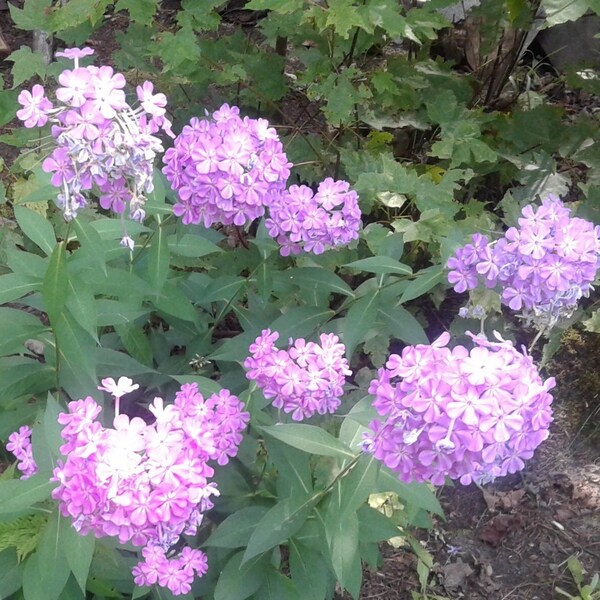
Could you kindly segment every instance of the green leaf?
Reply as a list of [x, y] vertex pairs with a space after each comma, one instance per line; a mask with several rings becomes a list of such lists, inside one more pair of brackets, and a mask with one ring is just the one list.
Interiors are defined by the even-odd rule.
[[340, 518], [342, 518], [348, 513], [353, 513], [367, 501], [369, 496], [376, 488], [380, 463], [371, 455], [362, 455], [354, 466], [346, 476], [339, 480], [339, 508]]
[[[123, 228], [120, 219], [108, 218], [101, 218], [90, 222], [89, 225], [92, 229], [96, 231], [102, 240], [120, 240], [123, 235]], [[144, 232], [150, 232], [149, 228], [135, 221], [127, 221], [127, 229], [130, 236], [134, 236]]]
[[350, 31], [357, 27], [368, 30], [370, 28], [358, 6], [351, 0], [331, 0], [326, 4], [329, 8], [326, 21], [326, 26], [333, 26], [337, 35], [345, 39], [349, 37]]
[[115, 325], [115, 330], [119, 336], [127, 352], [138, 362], [151, 368], [153, 363], [153, 358], [152, 349], [148, 338], [141, 327], [133, 323], [127, 324]]
[[[46, 515], [34, 514], [36, 515], [27, 515], [6, 521], [0, 521], [0, 551], [3, 552], [8, 548], [14, 548], [19, 562], [35, 551], [39, 540], [40, 535], [46, 524], [48, 519]], [[0, 594], [3, 593], [1, 582], [0, 584]]]
[[212, 283], [207, 286], [202, 297], [197, 299], [198, 302], [202, 304], [215, 301], [229, 301], [235, 297], [235, 296], [246, 283], [247, 279], [236, 276], [230, 276], [226, 275], [215, 278]]
[[[26, 358], [18, 358], [19, 362], [15, 364], [13, 361], [3, 360], [0, 369], [0, 404], [5, 404], [23, 396], [30, 396], [41, 392], [45, 392], [50, 389], [55, 381], [55, 372], [53, 367], [49, 364]], [[13, 359], [17, 357], [9, 357]]]
[[33, 291], [37, 291], [40, 287], [40, 281], [36, 280], [29, 276], [18, 273], [11, 273], [0, 276], [0, 305], [9, 302], [19, 299]]
[[406, 504], [410, 504], [416, 507], [443, 516], [443, 511], [440, 504], [431, 488], [427, 484], [419, 483], [412, 483], [408, 484], [399, 480], [397, 476], [386, 467], [382, 467], [379, 473], [377, 491], [384, 492], [395, 492]]
[[[20, 106], [17, 102], [18, 90], [0, 90], [0, 127], [5, 125], [11, 121], [16, 117], [16, 113]], [[6, 200], [4, 183], [0, 187], [0, 204], [4, 203]]]
[[65, 528], [69, 527], [66, 520], [61, 517], [57, 507], [48, 521], [47, 525], [40, 537], [40, 541], [35, 554], [29, 558], [25, 566], [23, 581], [23, 589], [25, 600], [59, 600], [71, 572], [65, 554], [65, 544], [63, 538]]
[[89, 224], [84, 222], [79, 219], [75, 219], [71, 222], [74, 228], [79, 242], [81, 246], [80, 252], [90, 259], [92, 263], [106, 275], [107, 274], [106, 265], [106, 253], [103, 241], [98, 232]]
[[442, 265], [434, 265], [418, 272], [414, 280], [409, 283], [401, 297], [399, 303], [402, 304], [419, 297], [423, 295], [429, 291], [444, 279], [445, 269]]
[[0, 598], [9, 598], [22, 587], [22, 566], [19, 562], [14, 549], [7, 549], [0, 553]]
[[156, 294], [160, 292], [166, 282], [169, 270], [169, 249], [166, 236], [163, 228], [159, 225], [154, 233], [148, 259], [148, 271], [149, 279], [153, 286]]
[[96, 301], [88, 286], [81, 281], [74, 277], [68, 277], [67, 280], [68, 297], [65, 305], [79, 325], [97, 342], [97, 318]]
[[50, 482], [47, 477], [35, 475], [25, 480], [16, 479], [4, 481], [0, 481], [0, 514], [9, 514], [26, 509], [38, 502], [48, 499], [52, 490], [57, 486], [56, 482]]
[[304, 0], [252, 0], [245, 5], [247, 9], [256, 11], [265, 10], [270, 10], [275, 11], [281, 14], [288, 14], [300, 9], [304, 8], [305, 3]]
[[386, 327], [390, 334], [408, 344], [428, 344], [428, 339], [422, 326], [412, 314], [401, 306], [391, 308], [379, 307], [379, 318]]
[[181, 291], [178, 280], [169, 280], [163, 287], [159, 295], [153, 300], [156, 308], [166, 314], [198, 325], [199, 321], [199, 313], [192, 303], [192, 301]]
[[54, 9], [50, 16], [50, 26], [53, 31], [62, 32], [65, 30], [74, 28], [87, 22], [94, 26], [100, 20], [107, 8], [113, 2], [110, 0], [69, 0], [69, 2], [62, 4]]
[[196, 258], [202, 257], [215, 252], [222, 252], [221, 248], [212, 242], [198, 235], [186, 234], [182, 236], [178, 236], [174, 234], [168, 237], [168, 246], [171, 252], [176, 255], [185, 257]]
[[594, 333], [600, 333], [600, 309], [597, 309], [592, 313], [590, 318], [583, 321], [583, 325], [586, 331]]
[[354, 458], [354, 453], [344, 444], [323, 429], [317, 426], [302, 424], [290, 423], [259, 427], [260, 431], [288, 445], [308, 453], [323, 456], [329, 456], [343, 458]]
[[277, 495], [282, 498], [295, 495], [307, 495], [311, 494], [313, 490], [312, 481], [312, 475], [309, 454], [272, 439], [265, 441], [269, 457], [277, 470]]
[[583, 16], [589, 8], [589, 4], [588, 0], [543, 0], [541, 5], [545, 10], [546, 20], [547, 26], [552, 26], [567, 22], [576, 20]]
[[289, 558], [289, 564], [292, 580], [295, 584], [296, 588], [304, 592], [304, 598], [312, 600], [325, 600], [327, 592], [327, 587], [328, 575], [326, 565], [322, 555], [318, 552], [299, 543], [293, 537], [289, 544], [290, 553]]
[[362, 578], [362, 571], [359, 550], [359, 522], [356, 512], [348, 512], [343, 515], [328, 513], [325, 522], [331, 562], [340, 585], [350, 593], [353, 597], [358, 600]]
[[321, 307], [292, 307], [284, 314], [273, 321], [270, 326], [272, 330], [280, 332], [280, 339], [285, 340], [289, 338], [308, 337], [314, 332], [314, 330], [327, 321], [335, 314], [334, 311]]
[[46, 399], [46, 406], [43, 418], [43, 428], [44, 436], [47, 446], [47, 452], [55, 457], [61, 456], [60, 451], [60, 446], [65, 442], [61, 435], [62, 427], [58, 422], [58, 415], [65, 410], [49, 392]]
[[20, 353], [24, 351], [24, 342], [38, 336], [47, 329], [40, 321], [37, 317], [23, 310], [6, 307], [0, 307], [0, 341], [0, 355], [4, 355]]
[[46, 64], [41, 54], [32, 52], [31, 47], [23, 45], [17, 50], [13, 52], [5, 59], [13, 62], [11, 73], [13, 77], [13, 88], [17, 87], [24, 82], [36, 75], [43, 79], [46, 77]]
[[154, 15], [157, 9], [158, 0], [117, 0], [115, 7], [115, 11], [127, 10], [132, 21], [148, 25], [152, 24]]
[[86, 589], [86, 584], [96, 543], [95, 537], [92, 534], [84, 535], [79, 534], [72, 525], [69, 519], [61, 518], [63, 522], [62, 537], [65, 555], [69, 566], [82, 591], [85, 593]]
[[348, 296], [353, 297], [353, 292], [346, 282], [336, 274], [324, 268], [316, 267], [299, 267], [276, 273], [284, 280], [289, 281], [304, 289], [308, 287], [319, 289], [319, 291], [326, 290], [331, 293], [336, 293]]
[[268, 507], [256, 505], [243, 508], [235, 512], [228, 517], [221, 523], [204, 544], [206, 546], [224, 548], [232, 548], [245, 547], [250, 539], [258, 524], [268, 511]]
[[265, 557], [258, 557], [257, 559], [248, 561], [242, 564], [243, 552], [238, 552], [231, 557], [223, 569], [217, 582], [214, 595], [214, 600], [244, 600], [256, 592], [261, 586], [265, 580], [270, 569], [268, 562]]
[[42, 286], [42, 293], [45, 310], [50, 320], [51, 324], [55, 325], [63, 311], [69, 292], [69, 276], [67, 267], [66, 250], [66, 242], [62, 241], [53, 249], [47, 271]]
[[388, 517], [381, 512], [369, 506], [361, 506], [357, 512], [359, 520], [359, 537], [361, 542], [375, 542], [386, 541], [394, 537], [402, 535], [402, 530]]
[[[150, 313], [150, 310], [137, 304], [131, 305], [125, 301], [104, 299], [96, 299], [97, 319], [97, 325], [101, 327], [121, 325], [126, 325], [139, 318]], [[133, 286], [136, 281], [132, 281]]]
[[392, 273], [402, 275], [408, 275], [412, 274], [412, 269], [408, 266], [401, 263], [387, 256], [375, 256], [347, 263], [343, 266], [377, 274], [388, 274]]
[[14, 209], [15, 218], [19, 226], [25, 235], [39, 247], [47, 256], [51, 255], [56, 244], [54, 231], [49, 221], [38, 213], [22, 206], [16, 205]]
[[93, 396], [97, 385], [96, 369], [94, 359], [95, 344], [93, 338], [84, 330], [77, 323], [69, 312], [65, 310], [60, 315], [53, 327], [56, 335], [59, 357], [58, 361], [59, 375], [59, 380], [62, 386], [73, 399], [83, 398], [89, 395]]
[[[298, 590], [292, 580], [281, 573], [274, 571], [269, 571], [266, 580], [263, 585], [258, 591], [256, 596], [262, 600], [303, 600], [306, 598], [305, 594], [306, 590], [302, 590], [302, 595]], [[316, 600], [312, 596], [310, 600]]]
[[346, 348], [346, 357], [350, 361], [357, 345], [363, 341], [369, 331], [375, 324], [380, 302], [379, 290], [375, 289], [373, 292], [361, 298], [352, 305], [343, 321], [342, 332], [342, 338]]
[[258, 523], [248, 542], [243, 558], [243, 564], [249, 560], [284, 542], [301, 528], [311, 512], [316, 498], [308, 495], [294, 495], [278, 503], [267, 512]]
[[117, 373], [121, 375], [132, 377], [150, 373], [157, 373], [154, 369], [147, 365], [139, 362], [130, 356], [122, 352], [109, 348], [95, 347], [92, 352], [95, 359], [95, 363], [98, 377], [104, 377], [113, 376]]

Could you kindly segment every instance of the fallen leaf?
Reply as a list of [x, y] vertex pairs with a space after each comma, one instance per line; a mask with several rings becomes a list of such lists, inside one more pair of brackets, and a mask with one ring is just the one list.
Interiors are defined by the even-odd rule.
[[446, 589], [451, 590], [462, 587], [467, 578], [474, 573], [474, 571], [469, 564], [465, 563], [459, 558], [455, 563], [450, 563], [443, 566], [441, 570], [444, 578], [443, 584]]

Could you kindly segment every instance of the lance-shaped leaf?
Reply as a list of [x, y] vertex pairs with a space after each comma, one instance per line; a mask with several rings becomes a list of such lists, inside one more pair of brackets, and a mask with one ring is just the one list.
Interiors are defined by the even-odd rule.
[[54, 231], [48, 220], [38, 213], [22, 206], [16, 205], [14, 209], [15, 218], [20, 228], [26, 236], [38, 246], [46, 255], [50, 256], [54, 249], [56, 242]]
[[272, 426], [265, 426], [259, 427], [260, 431], [283, 442], [288, 445], [312, 454], [342, 458], [354, 458], [354, 454], [351, 449], [320, 427], [304, 424], [288, 423], [290, 424], [280, 424]]
[[248, 542], [243, 558], [243, 563], [284, 542], [301, 528], [308, 517], [318, 496], [302, 495], [294, 495], [278, 503], [267, 512], [258, 523]]
[[66, 249], [66, 242], [63, 241], [54, 247], [50, 259], [42, 287], [42, 293], [45, 309], [50, 321], [53, 326], [58, 322], [69, 294], [69, 278], [67, 266]]

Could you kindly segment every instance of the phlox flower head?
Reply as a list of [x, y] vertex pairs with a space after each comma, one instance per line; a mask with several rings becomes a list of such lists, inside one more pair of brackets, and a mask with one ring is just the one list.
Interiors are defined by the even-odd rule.
[[149, 81], [137, 87], [137, 98], [140, 105], [135, 109], [130, 106], [125, 95], [125, 77], [108, 66], [79, 66], [79, 59], [94, 54], [91, 48], [69, 48], [56, 55], [74, 61], [74, 68], [64, 70], [58, 77], [59, 86], [56, 90], [56, 100], [54, 104], [47, 98], [43, 87], [39, 84], [21, 92], [17, 100], [23, 106], [16, 114], [27, 127], [40, 127], [49, 122], [54, 143], [54, 151], [42, 162], [42, 169], [52, 174], [51, 183], [59, 189], [56, 201], [67, 221], [77, 216], [78, 210], [87, 205], [91, 194], [98, 195], [101, 207], [122, 214], [129, 208], [129, 217], [140, 222], [145, 218], [144, 206], [146, 195], [153, 190], [153, 165], [156, 154], [163, 151], [162, 142], [153, 134], [162, 131], [172, 136], [169, 122], [165, 117], [166, 97], [162, 94], [155, 94]]
[[284, 256], [306, 252], [320, 254], [328, 249], [347, 244], [357, 238], [361, 223], [361, 213], [358, 203], [358, 195], [350, 187], [347, 181], [336, 181], [331, 178], [327, 178], [319, 184], [316, 194], [307, 186], [292, 185], [286, 192], [275, 198], [269, 207], [269, 217], [265, 223], [269, 233], [281, 245], [280, 252]]
[[530, 356], [517, 350], [510, 341], [492, 342], [481, 336], [472, 336], [473, 346], [470, 350], [460, 345], [448, 349], [449, 334], [445, 333], [430, 345], [407, 346], [400, 355], [392, 354], [368, 389], [374, 397], [373, 405], [381, 417], [370, 424], [370, 431], [365, 434], [363, 449], [372, 454], [395, 472], [401, 480], [443, 484], [446, 478], [457, 479], [462, 483], [481, 482], [521, 470], [539, 444], [547, 438], [552, 415], [550, 390], [555, 384], [553, 377], [543, 381]]
[[251, 354], [245, 359], [244, 366], [247, 370], [247, 378], [256, 382], [267, 399], [272, 399], [273, 406], [291, 414], [293, 420], [300, 421], [317, 414], [335, 413], [340, 404], [346, 378], [351, 372], [344, 354], [346, 349], [335, 334], [321, 334], [320, 343], [308, 342], [302, 338], [295, 340], [289, 339], [289, 350], [280, 350], [274, 345], [280, 335], [266, 328], [249, 348]]
[[285, 189], [291, 166], [276, 132], [265, 119], [241, 118], [239, 108], [224, 104], [207, 119], [192, 118], [175, 139], [174, 146], [165, 152], [163, 172], [178, 195], [178, 201], [174, 207], [174, 213], [182, 218], [184, 223], [203, 224], [206, 228], [216, 223], [241, 226], [263, 215], [267, 206]]
[[21, 479], [27, 479], [39, 471], [33, 457], [31, 439], [32, 429], [27, 426], [21, 426], [19, 430], [10, 434], [6, 445], [6, 449], [13, 454], [18, 459], [17, 468], [22, 472]]
[[[110, 536], [142, 548], [143, 561], [134, 568], [133, 573], [137, 585], [158, 585], [166, 587], [174, 594], [187, 593], [195, 576], [204, 574], [207, 568], [206, 556], [200, 551], [185, 547], [176, 554], [172, 549], [183, 534], [194, 535], [204, 515], [213, 505], [211, 498], [218, 495], [217, 485], [211, 480], [214, 472], [212, 463], [224, 465], [236, 454], [249, 418], [238, 398], [225, 390], [204, 399], [196, 384], [184, 384], [177, 393], [173, 403], [166, 405], [162, 398], [155, 398], [149, 407], [156, 420], [151, 425], [138, 417], [130, 418], [125, 414], [116, 415], [112, 427], [104, 427], [98, 419], [102, 408], [90, 397], [69, 403], [67, 412], [58, 416], [64, 442], [60, 450], [65, 457], [54, 470], [53, 478], [59, 485], [52, 492], [63, 515], [72, 519], [74, 527], [83, 535], [92, 532], [96, 537]], [[114, 394], [125, 394], [138, 386], [130, 380], [106, 378], [102, 387]]]
[[575, 309], [580, 298], [589, 295], [600, 264], [600, 227], [586, 220], [570, 216], [570, 209], [566, 208], [559, 198], [551, 195], [542, 202], [541, 206], [526, 205], [518, 222], [519, 226], [509, 228], [499, 240], [491, 243], [487, 237], [475, 233], [471, 243], [459, 248], [448, 261], [448, 279], [458, 293], [474, 289], [482, 284], [490, 288], [500, 288], [502, 303], [516, 311], [521, 311], [524, 317], [540, 329], [553, 326], [559, 319], [570, 316]]

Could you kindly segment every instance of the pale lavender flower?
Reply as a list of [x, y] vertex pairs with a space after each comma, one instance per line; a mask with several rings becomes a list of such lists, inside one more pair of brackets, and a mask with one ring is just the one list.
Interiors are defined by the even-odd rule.
[[436, 485], [442, 485], [446, 478], [458, 479], [464, 484], [501, 476], [521, 469], [539, 444], [547, 438], [552, 415], [550, 390], [555, 384], [553, 377], [543, 381], [529, 356], [516, 350], [510, 341], [491, 342], [481, 336], [472, 336], [474, 346], [471, 350], [459, 345], [450, 350], [447, 346], [451, 338], [446, 332], [430, 345], [407, 346], [400, 355], [391, 355], [385, 368], [379, 370], [377, 379], [372, 381], [368, 392], [374, 396], [373, 404], [381, 417], [373, 422], [364, 437], [363, 450], [372, 454], [397, 473], [404, 482], [429, 481]]
[[244, 367], [248, 370], [246, 378], [256, 381], [266, 398], [273, 400], [273, 406], [291, 414], [293, 419], [298, 422], [315, 414], [335, 413], [340, 404], [346, 377], [351, 374], [347, 360], [344, 356], [345, 347], [334, 334], [321, 334], [319, 344], [301, 339], [289, 340], [289, 350], [279, 350], [274, 346], [279, 334], [266, 328], [250, 347], [251, 356], [245, 358]]
[[21, 479], [27, 479], [39, 471], [37, 465], [33, 457], [31, 441], [32, 429], [28, 426], [21, 426], [19, 430], [10, 434], [5, 448], [12, 453], [18, 459], [17, 468], [22, 472]]
[[129, 205], [130, 219], [141, 220], [145, 216], [143, 205], [147, 194], [153, 191], [153, 165], [156, 154], [163, 151], [162, 143], [154, 134], [160, 131], [172, 136], [169, 122], [164, 116], [166, 100], [163, 94], [153, 94], [153, 85], [147, 82], [137, 88], [142, 105], [134, 109], [127, 103], [124, 90], [126, 82], [124, 76], [108, 66], [95, 66], [79, 67], [79, 59], [94, 52], [89, 48], [71, 48], [56, 54], [74, 60], [74, 68], [63, 71], [58, 78], [60, 84], [56, 91], [57, 107], [53, 106], [44, 95], [43, 86], [35, 85], [31, 92], [25, 90], [19, 96], [23, 109], [17, 113], [27, 127], [42, 126], [48, 121], [53, 124], [51, 131], [57, 145], [50, 156], [43, 161], [42, 168], [52, 174], [51, 182], [60, 189], [55, 203], [63, 210], [66, 221], [76, 217], [78, 210], [87, 204], [89, 194], [98, 188], [101, 192], [100, 206], [122, 214]]
[[356, 192], [352, 191], [347, 181], [336, 181], [331, 178], [327, 178], [319, 184], [316, 194], [307, 186], [293, 185], [284, 193], [274, 199], [269, 206], [269, 217], [265, 223], [268, 232], [280, 245], [280, 252], [283, 256], [298, 254], [302, 251], [320, 254], [328, 249], [347, 244], [358, 238], [358, 233], [361, 223], [361, 213]]
[[[165, 405], [161, 398], [155, 398], [149, 409], [157, 417], [154, 423], [148, 424], [138, 417], [130, 418], [124, 414], [116, 416], [113, 428], [105, 428], [96, 420], [102, 410], [91, 397], [68, 404], [69, 413], [60, 413], [58, 421], [65, 426], [61, 434], [66, 443], [60, 448], [65, 457], [54, 470], [53, 479], [60, 485], [52, 491], [62, 514], [71, 518], [74, 526], [81, 534], [93, 533], [96, 537], [115, 536], [121, 544], [129, 543], [142, 548], [143, 560], [132, 570], [137, 585], [158, 585], [168, 587], [173, 594], [187, 593], [195, 576], [202, 576], [207, 570], [206, 556], [200, 551], [185, 547], [174, 557], [169, 553], [183, 534], [195, 535], [203, 514], [212, 507], [211, 498], [218, 495], [218, 488], [210, 479], [215, 472], [209, 463], [213, 461], [224, 466], [236, 453], [249, 418], [240, 401], [225, 390], [206, 399], [199, 393], [196, 384], [185, 384], [177, 394], [174, 404]], [[135, 390], [139, 386], [123, 376], [116, 382], [111, 378], [104, 379], [100, 388], [118, 397]]]
[[165, 151], [163, 172], [180, 198], [174, 207], [174, 213], [182, 218], [184, 223], [203, 224], [208, 227], [215, 223], [243, 225], [263, 215], [266, 209], [283, 191], [290, 172], [291, 165], [275, 132], [264, 119], [240, 118], [239, 109], [225, 104], [213, 113], [211, 119], [192, 118], [175, 140], [174, 147]]
[[477, 288], [482, 277], [485, 287], [499, 287], [502, 302], [513, 310], [522, 312], [523, 316], [539, 328], [551, 327], [561, 318], [570, 316], [575, 309], [580, 298], [588, 296], [600, 264], [600, 229], [584, 219], [570, 217], [570, 212], [556, 196], [548, 196], [538, 208], [528, 204], [523, 210], [518, 227], [511, 227], [497, 242], [489, 242], [477, 233], [473, 238], [473, 243], [457, 249], [454, 255], [447, 262], [449, 281], [459, 293]]

